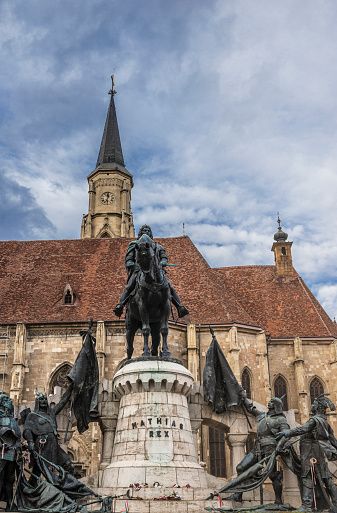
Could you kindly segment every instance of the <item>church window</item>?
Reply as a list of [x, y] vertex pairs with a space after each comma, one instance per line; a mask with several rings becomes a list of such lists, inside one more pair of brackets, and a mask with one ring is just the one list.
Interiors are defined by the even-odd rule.
[[319, 396], [323, 394], [324, 394], [324, 387], [320, 379], [316, 376], [311, 380], [310, 385], [310, 393], [311, 405], [315, 399]]
[[282, 255], [286, 256], [286, 249], [283, 245], [281, 248]]
[[209, 447], [210, 469], [210, 473], [215, 476], [220, 477], [226, 477], [226, 464], [225, 441], [225, 435], [226, 431], [224, 429], [220, 429], [210, 426], [209, 427]]
[[72, 304], [73, 300], [73, 297], [70, 291], [68, 289], [64, 297], [64, 303], [67, 304]]
[[289, 409], [288, 404], [287, 388], [287, 384], [285, 379], [283, 376], [279, 375], [276, 379], [274, 383], [274, 393], [275, 397], [282, 399], [283, 403], [283, 408], [286, 412]]
[[252, 398], [251, 381], [251, 375], [249, 369], [246, 367], [245, 367], [242, 373], [241, 383], [243, 388], [246, 392], [247, 393], [247, 397], [250, 399]]
[[102, 238], [111, 238], [111, 236], [106, 232], [105, 232], [99, 237]]
[[69, 382], [67, 378], [67, 376], [70, 371], [72, 367], [69, 363], [63, 363], [54, 373], [51, 378], [49, 388], [49, 394], [54, 394], [54, 389], [56, 386], [61, 387], [62, 390], [64, 390], [69, 386]]
[[75, 295], [70, 285], [68, 284], [67, 284], [64, 290], [63, 297], [63, 303], [66, 305], [73, 305], [75, 301]]

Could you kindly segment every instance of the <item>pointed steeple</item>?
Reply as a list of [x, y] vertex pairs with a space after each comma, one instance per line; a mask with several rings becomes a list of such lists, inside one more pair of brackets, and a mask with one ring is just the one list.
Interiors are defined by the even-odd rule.
[[111, 96], [104, 129], [96, 166], [97, 167], [102, 164], [107, 163], [115, 163], [125, 167], [119, 132], [114, 97], [116, 93], [114, 86], [114, 75], [111, 76], [112, 82], [112, 86], [109, 92], [110, 96]]
[[81, 228], [81, 238], [122, 237], [134, 238], [133, 216], [131, 206], [131, 192], [133, 185], [133, 176], [125, 167], [119, 132], [114, 99], [115, 93], [113, 75], [112, 77], [112, 89], [108, 92], [111, 96], [102, 139], [96, 167], [88, 176], [89, 194], [89, 204], [88, 213], [83, 216]]

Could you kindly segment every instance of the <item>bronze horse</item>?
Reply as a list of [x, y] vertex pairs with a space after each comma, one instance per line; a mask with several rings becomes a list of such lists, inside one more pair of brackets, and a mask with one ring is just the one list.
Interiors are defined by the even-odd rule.
[[[168, 322], [171, 309], [171, 300], [169, 283], [165, 273], [160, 264], [152, 239], [148, 235], [143, 234], [136, 243], [137, 261], [139, 268], [136, 284], [134, 292], [130, 298], [127, 309], [126, 320], [127, 358], [130, 359], [133, 353], [133, 342], [136, 331], [141, 328], [144, 342], [143, 351], [143, 356], [158, 356], [158, 352], [162, 336], [162, 347], [161, 356], [166, 357], [170, 356], [167, 342], [168, 332]], [[152, 345], [150, 352], [149, 343], [149, 337], [151, 333]]]

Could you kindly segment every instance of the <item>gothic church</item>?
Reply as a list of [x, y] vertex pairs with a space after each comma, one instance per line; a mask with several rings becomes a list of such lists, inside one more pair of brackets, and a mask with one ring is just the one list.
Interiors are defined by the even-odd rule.
[[[211, 268], [190, 239], [185, 236], [159, 239], [176, 266], [168, 269], [169, 277], [190, 312], [189, 316], [181, 320], [170, 320], [169, 344], [172, 352], [192, 373], [199, 386], [190, 398], [192, 425], [200, 459], [206, 463], [208, 472], [216, 476], [229, 477], [254, 438], [254, 426], [250, 428], [238, 408], [221, 416], [215, 414], [203, 403], [201, 382], [206, 352], [210, 342], [209, 324], [213, 326], [220, 344], [237, 378], [255, 402], [265, 405], [273, 394], [282, 398], [288, 418], [301, 423], [308, 418], [311, 400], [322, 392], [330, 393], [331, 399], [337, 402], [337, 328], [294, 268], [292, 258], [292, 244], [279, 224], [271, 249], [275, 260], [266, 266], [257, 265]], [[95, 169], [88, 175], [89, 193], [89, 208], [82, 221], [81, 238], [76, 240], [20, 241], [0, 242], [0, 387], [11, 395], [18, 410], [33, 403], [35, 391], [47, 391], [51, 401], [57, 400], [65, 385], [65, 378], [81, 346], [80, 330], [87, 326], [89, 318], [93, 318], [102, 391], [125, 353], [124, 320], [114, 316], [113, 309], [125, 285], [124, 255], [129, 242], [135, 236], [131, 204], [133, 177], [125, 165], [117, 120], [113, 87]], [[109, 448], [114, 435], [115, 421], [103, 413], [99, 424], [93, 424], [84, 438], [72, 429], [64, 443], [81, 476], [93, 474], [110, 461]], [[58, 422], [61, 438], [66, 430], [67, 418], [61, 417]], [[136, 335], [137, 356], [141, 351], [141, 337]], [[330, 423], [337, 430], [336, 414], [332, 414]]]

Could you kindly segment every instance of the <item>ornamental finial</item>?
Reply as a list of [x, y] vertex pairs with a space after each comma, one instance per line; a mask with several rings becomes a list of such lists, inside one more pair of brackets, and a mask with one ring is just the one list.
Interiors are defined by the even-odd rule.
[[108, 93], [109, 95], [113, 95], [114, 96], [117, 92], [114, 87], [115, 86], [114, 81], [114, 74], [112, 74], [111, 77], [112, 84], [111, 88]]

